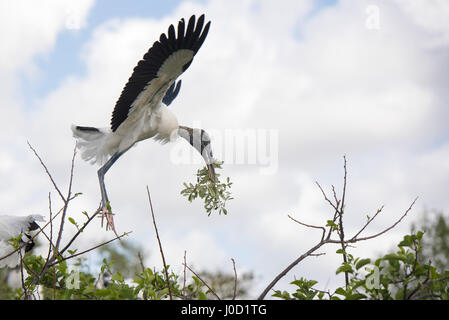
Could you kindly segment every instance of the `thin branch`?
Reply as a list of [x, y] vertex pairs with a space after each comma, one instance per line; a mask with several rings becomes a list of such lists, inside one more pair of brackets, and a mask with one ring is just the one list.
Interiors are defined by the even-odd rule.
[[27, 140], [27, 143], [29, 147], [33, 152], [40, 162], [46, 172], [52, 183], [55, 189], [56, 190], [63, 201], [64, 203], [67, 201], [58, 187], [48, 169], [41, 158], [36, 151]]
[[185, 296], [186, 280], [186, 249], [184, 252], [184, 260], [183, 277], [183, 285], [182, 294], [183, 298]]
[[170, 300], [173, 300], [173, 298], [171, 290], [170, 282], [168, 274], [167, 267], [165, 260], [165, 258], [162, 247], [157, 227], [154, 214], [151, 198], [150, 193], [148, 186], [146, 186], [149, 202], [150, 207], [154, 226], [157, 238], [160, 251], [165, 272], [168, 289]]
[[[88, 219], [83, 225], [77, 232], [70, 240], [67, 244], [67, 245], [58, 253], [62, 255], [72, 244], [76, 239], [84, 230], [91, 221], [100, 213], [100, 209], [96, 209], [98, 210], [90, 217]], [[116, 237], [120, 238], [117, 234]]]
[[326, 232], [326, 229], [324, 227], [311, 225], [303, 223], [295, 219], [289, 215], [288, 216], [289, 218], [295, 222], [303, 226], [310, 228], [319, 229], [323, 231], [322, 237], [321, 240], [322, 241], [324, 240]]
[[378, 209], [376, 213], [375, 213], [373, 217], [369, 218], [367, 222], [366, 223], [353, 238], [357, 238], [366, 228], [378, 215], [379, 214], [381, 213], [384, 208], [383, 204], [380, 209]]
[[23, 294], [24, 294], [26, 299], [28, 300], [28, 292], [27, 288], [25, 284], [24, 277], [24, 268], [23, 264], [24, 264], [21, 250], [18, 251], [20, 262], [20, 267], [21, 285], [23, 290]]
[[[53, 246], [52, 238], [53, 234], [53, 225], [54, 224], [50, 223], [50, 237], [49, 239], [43, 230], [41, 228], [42, 232], [48, 240], [49, 242], [49, 246], [47, 256], [45, 262], [46, 260], [46, 264], [49, 261]], [[52, 211], [51, 198], [51, 194], [50, 191], [48, 195], [49, 209], [49, 213], [50, 221], [52, 221]]]
[[[346, 156], [344, 156], [344, 174], [343, 189], [342, 196], [340, 204], [340, 208], [338, 217], [339, 221], [339, 230], [338, 228], [337, 232], [339, 235], [341, 243], [341, 247], [343, 251], [343, 261], [346, 265], [347, 261], [347, 258], [345, 240], [344, 227], [343, 222], [343, 218], [345, 206], [345, 201], [347, 181], [347, 163]], [[345, 285], [347, 289], [349, 285], [349, 274], [346, 270], [344, 273], [345, 277]], [[334, 197], [335, 195], [335, 188], [333, 188], [334, 190]]]
[[290, 270], [306, 258], [308, 257], [325, 244], [329, 242], [329, 240], [324, 240], [322, 241], [321, 241], [316, 245], [298, 258], [294, 261], [288, 266], [279, 274], [274, 278], [274, 279], [265, 289], [260, 295], [257, 299], [259, 300], [263, 300], [268, 293], [280, 279], [284, 277]]
[[60, 243], [62, 239], [62, 235], [65, 222], [65, 217], [67, 212], [68, 206], [70, 200], [66, 200], [71, 198], [71, 193], [73, 178], [74, 162], [76, 154], [76, 143], [75, 145], [71, 162], [70, 176], [68, 188], [67, 196], [64, 201], [64, 207], [62, 215], [61, 220], [60, 226], [55, 246], [57, 252], [59, 249]]
[[143, 257], [140, 251], [139, 250], [137, 254], [139, 261], [140, 266], [142, 270], [143, 273], [145, 270], [145, 265], [144, 267]]
[[[349, 244], [376, 238], [384, 234], [397, 226], [408, 214], [412, 209], [418, 199], [417, 196], [410, 206], [405, 212], [394, 224], [382, 231], [372, 236], [360, 238], [358, 237], [366, 228], [378, 215], [382, 211], [383, 207], [377, 212], [373, 218], [369, 219], [367, 223], [350, 239], [346, 240], [342, 231], [343, 224], [342, 217], [345, 205], [344, 198], [346, 194], [347, 173], [346, 162], [346, 157], [344, 157], [344, 167], [345, 173], [344, 177], [343, 194], [341, 202], [337, 200], [335, 189], [333, 187], [333, 193], [336, 200], [336, 204], [330, 201], [320, 184], [316, 182], [324, 197], [325, 201], [329, 203], [335, 211], [334, 216], [334, 222], [339, 218], [340, 230], [337, 229], [340, 239], [336, 240], [330, 238], [334, 230], [332, 226], [329, 228], [327, 237], [322, 237], [320, 241], [313, 247], [294, 261], [275, 277], [260, 295], [257, 299], [263, 300], [268, 293], [275, 285], [282, 278], [294, 267], [306, 258], [310, 256], [318, 256], [323, 255], [314, 253], [318, 249], [327, 244], [340, 244], [344, 250]], [[290, 219], [306, 227], [324, 230], [323, 235], [324, 235], [326, 229], [323, 227], [309, 225], [298, 221], [289, 216]], [[345, 277], [346, 284], [348, 284], [348, 279]], [[346, 256], [344, 256], [344, 260], [346, 263]]]
[[347, 162], [346, 155], [343, 156], [344, 160], [344, 175], [343, 190], [341, 202], [340, 212], [343, 214], [344, 209], [345, 205], [346, 190], [347, 184]]
[[189, 269], [189, 271], [190, 271], [201, 281], [218, 300], [222, 300], [220, 298], [210, 286], [196, 273], [187, 265], [185, 264], [183, 265]]
[[93, 247], [89, 249], [83, 251], [76, 254], [70, 255], [72, 256], [63, 257], [57, 261], [56, 262], [52, 262], [49, 266], [50, 267], [54, 266], [64, 261], [71, 259], [89, 252], [99, 248], [112, 242], [116, 240], [119, 240], [124, 237], [129, 235], [129, 234], [133, 232], [131, 231], [127, 232], [124, 232], [124, 233], [109, 240]]
[[330, 201], [325, 192], [319, 183], [319, 182], [315, 181], [317, 182], [315, 182], [319, 189], [320, 189], [323, 196], [326, 201], [333, 207], [336, 212], [339, 212], [338, 206], [338, 202], [337, 205], [334, 205], [331, 200]]
[[[410, 206], [405, 212], [394, 224], [380, 232], [371, 236], [360, 238], [356, 238], [355, 236], [346, 242], [349, 243], [354, 243], [356, 242], [369, 240], [377, 237], [386, 233], [397, 226], [408, 214], [412, 209], [419, 198], [417, 196]], [[360, 234], [360, 233], [361, 232], [357, 233]]]
[[234, 276], [234, 289], [233, 296], [232, 300], [235, 300], [237, 293], [237, 274], [236, 270], [235, 261], [232, 257], [231, 260], [233, 264]]

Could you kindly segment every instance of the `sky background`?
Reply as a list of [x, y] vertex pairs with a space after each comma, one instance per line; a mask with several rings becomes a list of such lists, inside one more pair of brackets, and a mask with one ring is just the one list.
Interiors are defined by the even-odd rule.
[[[190, 150], [182, 141], [163, 146], [153, 141], [141, 142], [117, 162], [106, 176], [106, 184], [113, 209], [118, 232], [133, 231], [127, 239], [145, 248], [150, 266], [162, 267], [151, 219], [145, 187], [150, 187], [159, 230], [168, 263], [176, 270], [181, 270], [185, 250], [188, 262], [195, 268], [233, 272], [231, 258], [235, 259], [238, 272], [252, 271], [257, 278], [253, 298], [284, 268], [318, 241], [320, 232], [303, 228], [288, 219], [287, 214], [309, 224], [322, 225], [334, 215], [315, 184], [317, 180], [328, 192], [332, 184], [341, 192], [344, 154], [348, 160], [346, 235], [354, 234], [363, 226], [367, 214], [372, 215], [384, 204], [384, 211], [365, 232], [368, 236], [388, 227], [420, 196], [414, 209], [401, 225], [376, 240], [357, 244], [351, 253], [371, 257], [391, 249], [423, 214], [434, 209], [447, 212], [449, 208], [449, 138], [447, 102], [449, 98], [449, 3], [445, 0], [331, 1], [297, 0], [109, 1], [104, 0], [60, 1], [12, 1], [0, 0], [0, 107], [3, 115], [0, 130], [0, 213], [13, 215], [42, 214], [48, 217], [48, 192], [52, 193], [54, 209], [59, 206], [57, 195], [37, 160], [27, 146], [27, 140], [36, 148], [63, 191], [68, 181], [72, 153], [75, 143], [70, 130], [70, 124], [107, 127], [115, 102], [137, 62], [159, 36], [180, 19], [204, 13], [212, 23], [209, 35], [188, 71], [181, 76], [183, 86], [179, 95], [170, 107], [182, 125], [202, 127], [212, 133], [212, 141], [217, 158], [232, 158], [219, 140], [227, 131], [246, 130], [275, 133], [273, 145], [261, 139], [275, 160], [278, 169], [266, 175], [263, 162], [237, 164], [232, 160], [225, 163], [221, 174], [234, 182], [227, 216], [207, 215], [200, 201], [190, 203], [179, 195], [183, 182], [193, 182], [195, 171], [203, 166], [200, 162], [185, 164], [173, 163], [173, 150]], [[290, 281], [300, 277], [319, 280], [318, 288], [325, 290], [343, 284], [343, 277], [334, 273], [341, 258], [334, 252], [339, 248], [331, 246], [322, 250], [326, 255], [307, 259], [291, 271], [275, 288], [288, 290]], [[91, 214], [97, 209], [100, 199], [96, 168], [76, 157], [73, 190], [84, 194], [75, 200], [68, 215], [81, 222], [85, 210]], [[110, 238], [114, 235], [102, 229], [98, 220], [75, 244], [82, 250]], [[66, 224], [67, 237], [76, 230]]]

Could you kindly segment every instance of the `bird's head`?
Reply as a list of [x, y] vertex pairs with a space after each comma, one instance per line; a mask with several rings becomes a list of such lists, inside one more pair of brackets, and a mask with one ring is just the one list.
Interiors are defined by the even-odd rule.
[[205, 161], [206, 165], [208, 169], [209, 177], [215, 183], [215, 172], [213, 155], [211, 145], [211, 141], [210, 137], [207, 132], [202, 129], [180, 126], [178, 130], [178, 134], [189, 142], [201, 155]]

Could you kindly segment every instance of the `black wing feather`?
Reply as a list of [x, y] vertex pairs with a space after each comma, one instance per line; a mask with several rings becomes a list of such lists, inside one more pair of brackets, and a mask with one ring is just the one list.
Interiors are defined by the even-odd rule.
[[181, 86], [182, 80], [178, 80], [180, 81], [174, 82], [173, 83], [167, 91], [162, 101], [165, 105], [169, 106], [177, 96], [180, 90]]
[[[190, 16], [186, 30], [184, 18], [180, 20], [177, 27], [177, 34], [174, 26], [170, 24], [167, 34], [161, 34], [160, 38], [153, 45], [138, 63], [123, 90], [116, 104], [112, 114], [111, 125], [112, 132], [116, 130], [126, 119], [133, 103], [139, 95], [152, 80], [156, 78], [159, 70], [166, 60], [175, 52], [183, 49], [192, 50], [193, 56], [197, 53], [205, 39], [209, 30], [210, 22], [208, 22], [203, 31], [204, 19], [204, 15], [200, 16], [197, 21], [195, 15]], [[174, 98], [170, 100], [174, 94], [175, 98], [181, 86], [171, 87], [171, 96], [165, 100], [171, 102]], [[183, 66], [183, 72], [191, 65], [191, 60]]]

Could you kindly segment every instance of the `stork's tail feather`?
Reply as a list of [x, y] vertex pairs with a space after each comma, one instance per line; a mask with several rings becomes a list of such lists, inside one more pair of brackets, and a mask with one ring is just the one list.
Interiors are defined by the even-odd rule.
[[100, 165], [104, 164], [111, 155], [111, 148], [109, 148], [109, 142], [112, 132], [107, 128], [103, 128], [87, 127], [71, 125], [71, 129], [73, 134], [77, 141], [77, 148], [80, 149], [82, 159], [91, 163], [92, 164], [96, 163]]

